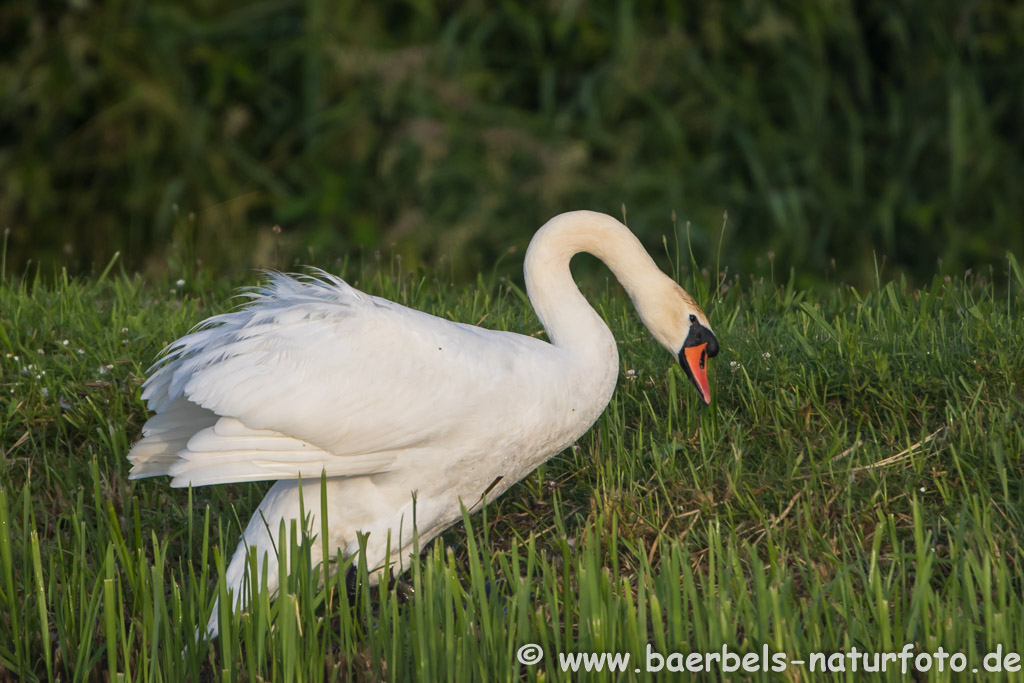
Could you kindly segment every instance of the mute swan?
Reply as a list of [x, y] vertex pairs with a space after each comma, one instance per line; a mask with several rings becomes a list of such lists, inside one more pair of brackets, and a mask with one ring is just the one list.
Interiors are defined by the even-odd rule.
[[[279, 586], [276, 544], [280, 522], [298, 519], [300, 491], [313, 533], [312, 557], [322, 557], [322, 543], [348, 557], [359, 550], [357, 533], [367, 534], [366, 566], [380, 570], [388, 557], [400, 562], [412, 551], [413, 495], [419, 542], [424, 544], [461, 518], [460, 502], [472, 510], [480, 507], [484, 492], [492, 499], [579, 438], [595, 422], [610, 400], [618, 374], [618, 352], [611, 332], [574, 283], [569, 266], [572, 255], [585, 250], [602, 260], [623, 284], [648, 330], [680, 363], [706, 403], [711, 402], [705, 363], [718, 352], [718, 343], [701, 308], [677, 283], [661, 272], [634, 235], [620, 222], [604, 214], [579, 210], [554, 217], [535, 234], [525, 256], [526, 291], [551, 341], [449, 321], [359, 291], [327, 273], [297, 278], [273, 272], [267, 285], [249, 292], [250, 302], [239, 310], [212, 317], [167, 348], [144, 385], [143, 397], [154, 414], [143, 427], [143, 439], [132, 448], [130, 480], [167, 474], [172, 488], [276, 479], [249, 523], [226, 572], [236, 606], [245, 605], [247, 547], [255, 547], [260, 565], [266, 552], [266, 581], [271, 593]], [[320, 539], [321, 473], [326, 473], [328, 537]], [[208, 628], [211, 636], [218, 631], [215, 609]]]

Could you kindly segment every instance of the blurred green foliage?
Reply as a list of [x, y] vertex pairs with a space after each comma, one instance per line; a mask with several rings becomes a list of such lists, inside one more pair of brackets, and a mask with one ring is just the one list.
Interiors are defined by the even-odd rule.
[[815, 277], [873, 280], [875, 260], [918, 277], [944, 270], [1002, 261], [1005, 250], [1024, 251], [1024, 4], [997, 0], [973, 2], [882, 1], [601, 2], [484, 2], [272, 0], [244, 3], [225, 0], [6, 1], [0, 9], [0, 227], [7, 230], [7, 272], [31, 262], [88, 270], [120, 251], [129, 268], [153, 272], [318, 262], [363, 248], [395, 251], [413, 262], [444, 263], [457, 278], [487, 267], [511, 246], [524, 247], [532, 231], [555, 213], [579, 207], [627, 216], [651, 247], [689, 223], [698, 260], [713, 267], [724, 211], [728, 211], [722, 263], [747, 270], [772, 253], [773, 267]]

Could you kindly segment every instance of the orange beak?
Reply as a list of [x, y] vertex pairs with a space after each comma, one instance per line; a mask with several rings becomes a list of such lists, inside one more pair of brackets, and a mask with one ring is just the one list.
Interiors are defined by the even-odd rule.
[[691, 379], [697, 388], [706, 404], [710, 404], [711, 397], [706, 368], [707, 360], [707, 343], [702, 343], [684, 349], [685, 363], [685, 367]]

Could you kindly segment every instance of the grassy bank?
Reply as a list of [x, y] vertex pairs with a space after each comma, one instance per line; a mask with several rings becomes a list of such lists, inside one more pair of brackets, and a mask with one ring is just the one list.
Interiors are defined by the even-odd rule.
[[[712, 363], [714, 403], [704, 410], [684, 376], [648, 336], [617, 285], [594, 279], [585, 288], [620, 340], [622, 377], [608, 410], [587, 435], [463, 525], [454, 528], [411, 561], [409, 600], [358, 583], [350, 601], [343, 570], [323, 586], [300, 538], [290, 552], [292, 574], [274, 603], [264, 595], [248, 613], [231, 617], [220, 640], [192, 643], [219, 593], [226, 558], [266, 485], [170, 490], [164, 481], [127, 482], [126, 452], [147, 416], [138, 396], [145, 369], [163, 345], [224, 304], [234, 283], [169, 282], [159, 287], [116, 275], [48, 284], [3, 280], [0, 294], [0, 679], [179, 680], [477, 680], [562, 679], [558, 652], [631, 652], [626, 673], [601, 675], [624, 680], [647, 676], [648, 652], [771, 652], [809, 661], [780, 675], [793, 680], [837, 678], [809, 671], [811, 652], [862, 651], [962, 652], [970, 672], [992, 650], [1024, 652], [1024, 495], [1021, 453], [1024, 449], [1024, 277], [1012, 258], [989, 272], [935, 279], [920, 289], [884, 280], [865, 292], [838, 285], [803, 291], [759, 278], [730, 278], [712, 293], [704, 280], [687, 285], [706, 305], [723, 350]], [[494, 278], [458, 290], [427, 275], [385, 270], [342, 273], [364, 289], [443, 316], [533, 334], [540, 327], [518, 288]], [[518, 663], [517, 652], [526, 643], [540, 644], [546, 656], [532, 667]], [[923, 677], [952, 681], [948, 659], [944, 674], [934, 668]], [[781, 676], [758, 670], [752, 680]], [[903, 677], [890, 665], [889, 681]]]

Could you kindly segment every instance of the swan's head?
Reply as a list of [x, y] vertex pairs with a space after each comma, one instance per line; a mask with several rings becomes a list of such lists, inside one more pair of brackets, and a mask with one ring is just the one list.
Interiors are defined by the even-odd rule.
[[706, 405], [710, 403], [711, 397], [707, 374], [707, 360], [718, 353], [719, 345], [705, 314], [691, 296], [674, 281], [665, 276], [658, 287], [659, 293], [656, 299], [652, 297], [635, 303], [643, 321], [658, 342], [676, 358], [700, 394]]

